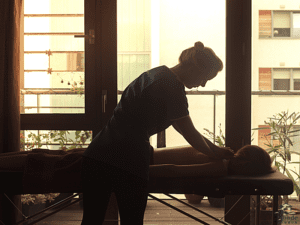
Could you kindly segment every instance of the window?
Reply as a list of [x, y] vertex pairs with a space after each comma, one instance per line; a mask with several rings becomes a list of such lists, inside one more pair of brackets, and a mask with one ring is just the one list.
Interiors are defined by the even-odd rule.
[[300, 12], [298, 11], [279, 11], [263, 10], [259, 10], [259, 38], [300, 38]]
[[285, 91], [293, 90], [300, 90], [300, 69], [294, 69], [296, 68], [291, 69], [267, 68], [259, 68], [259, 90], [287, 90]]
[[[40, 4], [36, 4], [36, 1], [26, 0], [24, 6], [24, 82], [22, 82], [22, 113], [28, 113], [32, 114], [37, 113], [84, 113], [85, 109], [84, 80], [85, 82], [84, 53], [85, 46], [83, 38], [74, 38], [74, 35], [82, 35], [84, 32], [84, 0], [72, 2], [72, 7], [69, 7], [70, 1], [59, 2], [54, 0]], [[67, 7], [57, 7], [57, 4], [62, 4]]]
[[277, 12], [273, 12], [273, 36], [276, 37], [290, 37], [291, 31], [291, 25], [290, 12], [279, 12], [275, 11]]
[[293, 78], [294, 90], [300, 90], [300, 69], [294, 69], [293, 72]]
[[291, 78], [290, 70], [288, 69], [273, 69], [273, 90], [290, 90], [290, 76]]
[[20, 133], [20, 141], [21, 139], [20, 151], [29, 151], [35, 148], [41, 148], [53, 150], [68, 150], [76, 148], [87, 148], [91, 142], [92, 138], [92, 131], [82, 131], [76, 130], [78, 131], [66, 130], [65, 131], [59, 130], [22, 130]]
[[[20, 84], [21, 90], [21, 105], [20, 109], [21, 117], [21, 130], [99, 130], [101, 126], [103, 116], [101, 95], [102, 89], [108, 89], [107, 85], [114, 85], [103, 79], [102, 74], [110, 74], [106, 76], [117, 76], [113, 72], [107, 73], [102, 72], [106, 68], [99, 66], [112, 60], [113, 55], [107, 56], [110, 49], [102, 47], [110, 45], [104, 41], [115, 41], [110, 37], [101, 37], [101, 42], [95, 42], [95, 35], [96, 26], [101, 26], [94, 21], [106, 21], [105, 15], [100, 12], [102, 8], [98, 7], [97, 14], [95, 8], [96, 0], [47, 0], [43, 1], [31, 0], [24, 0], [24, 10], [23, 14], [24, 30], [23, 34], [24, 60], [21, 66], [24, 71]], [[110, 112], [116, 98], [116, 93], [110, 92], [109, 101], [106, 105], [106, 110]], [[108, 27], [103, 27], [102, 32], [107, 32]], [[110, 18], [108, 24], [114, 21]], [[107, 55], [102, 59], [102, 54]], [[97, 51], [98, 58], [95, 57]]]
[[119, 94], [135, 79], [142, 73], [150, 69], [151, 65], [151, 1], [149, 0], [130, 1], [124, 0], [117, 0], [117, 26], [118, 34], [117, 38], [118, 44], [118, 90]]

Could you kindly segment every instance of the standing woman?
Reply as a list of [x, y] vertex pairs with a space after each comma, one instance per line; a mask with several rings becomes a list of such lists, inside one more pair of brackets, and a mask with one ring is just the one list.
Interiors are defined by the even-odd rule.
[[142, 225], [148, 196], [149, 165], [153, 163], [153, 149], [149, 142], [149, 137], [166, 129], [171, 125], [185, 138], [188, 143], [200, 152], [212, 158], [218, 159], [230, 157], [234, 154], [229, 149], [216, 146], [202, 136], [195, 128], [189, 115], [187, 99], [184, 87], [191, 88], [200, 86], [204, 87], [207, 81], [213, 79], [223, 68], [222, 62], [210, 48], [206, 47], [200, 42], [196, 42], [194, 46], [183, 51], [179, 59], [179, 64], [172, 68], [161, 66], [145, 72], [128, 85], [123, 94], [120, 101], [114, 110], [113, 115], [104, 128], [95, 137], [83, 155], [82, 166], [83, 196], [83, 216], [82, 225], [102, 224], [104, 220], [111, 193], [115, 193], [122, 225]]

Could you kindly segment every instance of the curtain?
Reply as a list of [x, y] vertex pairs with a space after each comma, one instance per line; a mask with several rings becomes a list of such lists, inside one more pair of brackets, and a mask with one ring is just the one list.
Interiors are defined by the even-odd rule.
[[[20, 34], [22, 7], [22, 0], [1, 0], [0, 3], [0, 153], [20, 151], [20, 109], [19, 111], [20, 103], [20, 89], [20, 57], [22, 57], [20, 45], [21, 43], [20, 38], [21, 34]], [[0, 224], [13, 224], [21, 219], [18, 211], [6, 197], [1, 192], [0, 199]], [[18, 208], [21, 208], [21, 203], [20, 196], [12, 196], [8, 195], [8, 196]]]

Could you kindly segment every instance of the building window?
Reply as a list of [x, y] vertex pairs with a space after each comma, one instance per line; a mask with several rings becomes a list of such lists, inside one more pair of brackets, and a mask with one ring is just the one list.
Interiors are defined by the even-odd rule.
[[290, 90], [290, 76], [291, 78], [290, 70], [288, 69], [273, 69], [273, 90]]
[[294, 90], [300, 90], [300, 69], [294, 69], [293, 72], [293, 76]]
[[280, 68], [259, 68], [259, 90], [287, 90], [285, 91], [294, 90], [300, 90], [300, 69], [293, 68], [278, 69]]
[[264, 10], [260, 10], [259, 13], [259, 38], [300, 38], [300, 11], [278, 11]]
[[277, 12], [273, 12], [273, 36], [276, 37], [290, 37], [291, 31], [291, 25], [290, 12], [279, 12], [275, 11]]

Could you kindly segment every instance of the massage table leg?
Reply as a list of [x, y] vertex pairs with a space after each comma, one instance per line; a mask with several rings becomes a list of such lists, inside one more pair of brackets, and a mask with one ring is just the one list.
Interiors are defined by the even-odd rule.
[[260, 195], [256, 195], [256, 199], [255, 204], [256, 204], [255, 207], [256, 214], [255, 219], [256, 222], [254, 223], [257, 225], [259, 225], [260, 213]]
[[[77, 194], [75, 194], [51, 206], [31, 216], [27, 217], [23, 215], [25, 219], [22, 220], [16, 223], [15, 224], [15, 225], [22, 224], [27, 221], [43, 213], [44, 212], [53, 208], [61, 205], [79, 195], [81, 194], [79, 193]], [[61, 207], [54, 211], [48, 214], [43, 217], [40, 218], [33, 222], [29, 223], [28, 224], [28, 225], [32, 225], [35, 224], [40, 221], [62, 210], [82, 200], [82, 197], [66, 205]]]
[[277, 222], [279, 218], [278, 217], [278, 195], [273, 195], [273, 225], [277, 225]]
[[[273, 208], [272, 219], [273, 225], [277, 225], [279, 220], [280, 220], [279, 216], [278, 207], [278, 195], [273, 195]], [[260, 213], [260, 195], [256, 195], [256, 199], [254, 205], [255, 203], [255, 225], [259, 225]]]
[[[205, 222], [183, 211], [167, 203], [162, 200], [155, 197], [150, 194], [148, 194], [150, 197], [158, 201], [163, 204], [164, 204], [173, 209], [195, 220], [200, 223], [205, 224], [209, 224]], [[195, 210], [202, 213], [211, 218], [223, 224], [227, 225], [230, 224], [226, 222], [221, 220], [214, 217], [209, 214], [206, 213], [191, 205], [186, 203], [171, 195], [164, 193], [167, 196], [177, 201], [182, 203], [182, 204], [186, 205]]]

